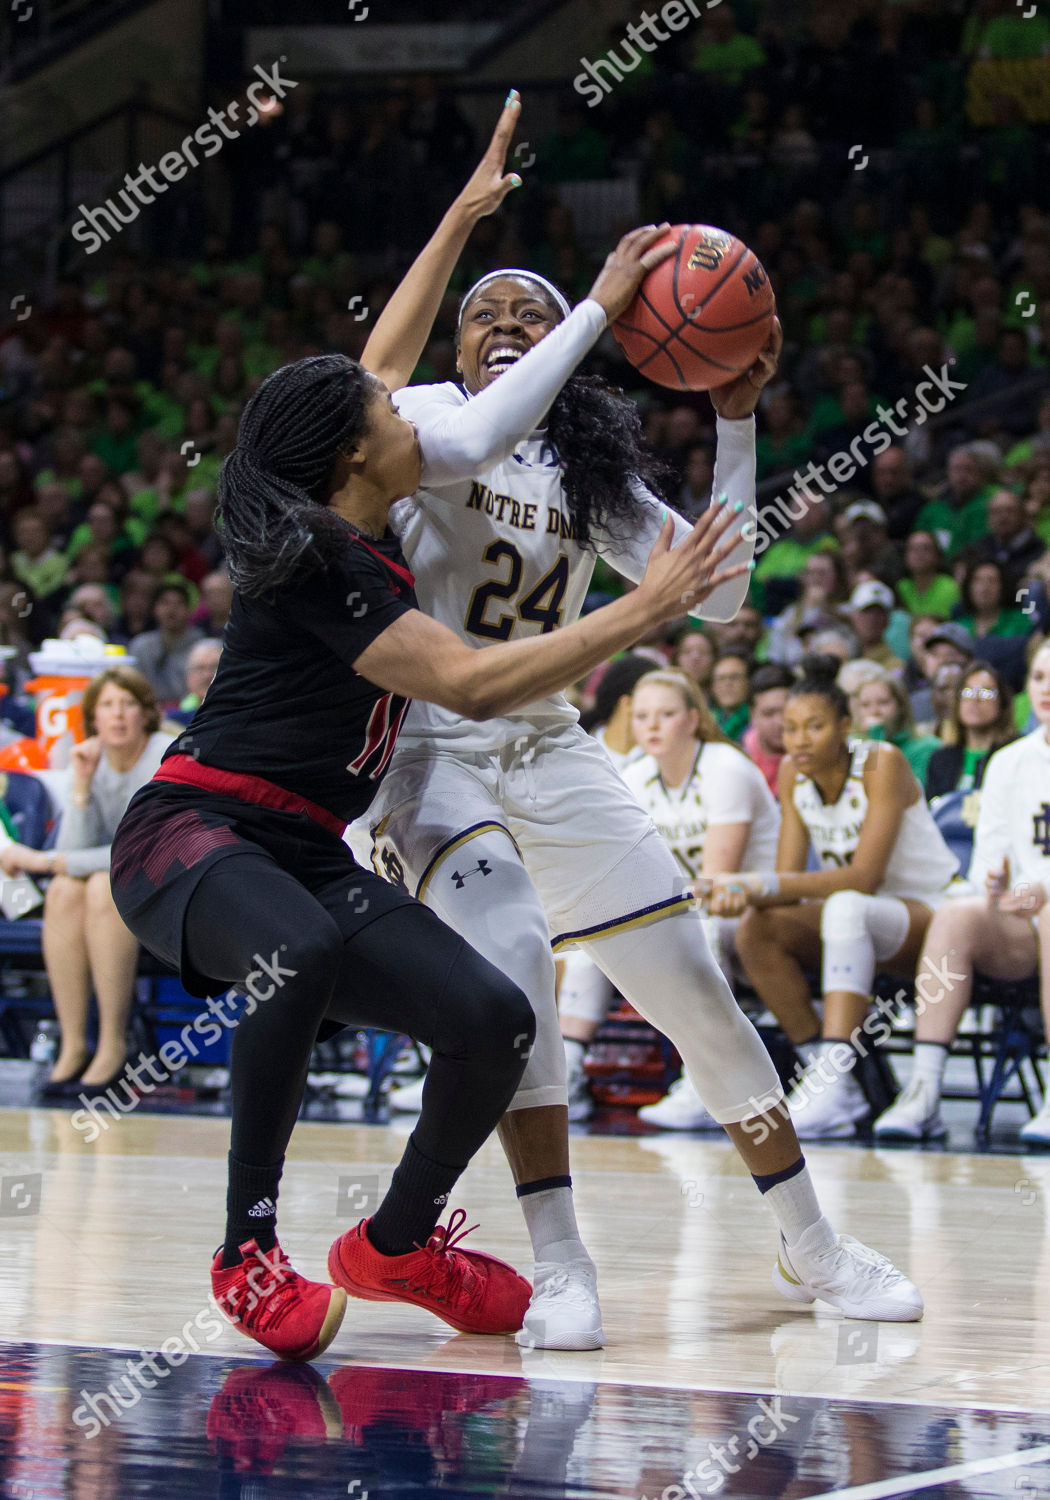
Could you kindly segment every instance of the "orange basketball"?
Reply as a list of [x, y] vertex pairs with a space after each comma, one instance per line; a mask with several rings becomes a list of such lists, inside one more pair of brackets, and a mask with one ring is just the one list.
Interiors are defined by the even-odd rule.
[[767, 341], [775, 311], [775, 298], [765, 270], [753, 252], [731, 233], [707, 225], [678, 225], [671, 228], [667, 237], [678, 249], [645, 277], [633, 302], [612, 324], [615, 336], [629, 362], [650, 380], [673, 389], [706, 390], [726, 383], [749, 368]]

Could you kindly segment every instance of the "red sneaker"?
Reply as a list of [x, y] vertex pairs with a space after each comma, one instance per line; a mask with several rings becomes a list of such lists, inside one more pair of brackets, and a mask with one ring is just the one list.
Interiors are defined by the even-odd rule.
[[531, 1285], [505, 1262], [480, 1252], [467, 1252], [454, 1248], [476, 1225], [460, 1232], [466, 1213], [456, 1209], [446, 1227], [438, 1226], [425, 1246], [396, 1257], [382, 1256], [367, 1239], [368, 1218], [336, 1240], [329, 1252], [328, 1267], [332, 1280], [358, 1299], [381, 1301], [405, 1301], [428, 1309], [460, 1332], [502, 1334], [520, 1330], [531, 1295]]
[[256, 1365], [232, 1371], [212, 1400], [206, 1423], [207, 1436], [220, 1455], [231, 1459], [236, 1472], [271, 1474], [293, 1437], [321, 1443], [344, 1435], [340, 1409], [331, 1389], [317, 1371], [307, 1366], [279, 1363], [263, 1369]]
[[269, 1254], [260, 1250], [254, 1238], [239, 1246], [243, 1259], [235, 1268], [221, 1268], [222, 1250], [216, 1254], [211, 1271], [213, 1294], [221, 1312], [242, 1332], [285, 1360], [307, 1361], [326, 1350], [340, 1327], [346, 1308], [345, 1291], [331, 1285], [309, 1281], [293, 1269], [277, 1243]]

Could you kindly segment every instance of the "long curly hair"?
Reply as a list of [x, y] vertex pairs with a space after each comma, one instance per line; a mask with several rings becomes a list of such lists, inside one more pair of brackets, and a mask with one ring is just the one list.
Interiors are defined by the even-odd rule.
[[[632, 480], [640, 481], [660, 499], [667, 499], [666, 488], [672, 472], [646, 445], [639, 408], [624, 392], [596, 376], [574, 375], [563, 385], [548, 414], [547, 437], [561, 468], [566, 506], [579, 546], [594, 552], [602, 541], [622, 542], [634, 535], [642, 515], [642, 505], [632, 487]], [[542, 278], [527, 277], [561, 321], [565, 313]], [[468, 304], [477, 290], [475, 286], [464, 299], [459, 314], [460, 326]], [[507, 271], [506, 275], [526, 280], [521, 272]]]
[[267, 377], [246, 405], [239, 424], [237, 444], [226, 459], [219, 476], [216, 516], [232, 582], [243, 594], [258, 595], [290, 583], [297, 583], [338, 555], [346, 541], [346, 528], [326, 504], [328, 487], [337, 457], [360, 437], [368, 423], [369, 375], [359, 364], [341, 354], [308, 357], [284, 366]]

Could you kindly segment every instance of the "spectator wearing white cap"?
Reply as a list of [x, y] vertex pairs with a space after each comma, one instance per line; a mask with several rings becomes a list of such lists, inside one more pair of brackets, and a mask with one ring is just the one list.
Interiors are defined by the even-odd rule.
[[886, 584], [876, 579], [870, 579], [856, 584], [848, 602], [850, 622], [861, 644], [861, 657], [875, 662], [889, 673], [903, 670], [903, 662], [884, 638], [895, 602], [893, 592]]

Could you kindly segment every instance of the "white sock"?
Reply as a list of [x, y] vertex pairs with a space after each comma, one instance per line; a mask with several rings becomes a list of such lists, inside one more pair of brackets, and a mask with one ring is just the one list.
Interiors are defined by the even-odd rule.
[[530, 1237], [535, 1261], [564, 1263], [577, 1260], [589, 1260], [588, 1253], [579, 1235], [571, 1186], [546, 1189], [521, 1196], [519, 1200]]
[[822, 1214], [807, 1166], [803, 1166], [802, 1170], [790, 1178], [768, 1189], [762, 1196], [772, 1211], [786, 1242], [790, 1246], [796, 1243], [806, 1231], [818, 1224], [824, 1224], [829, 1241], [834, 1237], [834, 1231]]
[[587, 1049], [587, 1044], [575, 1039], [562, 1037], [565, 1056], [567, 1075], [571, 1076], [582, 1071], [585, 1056]]
[[812, 1041], [793, 1044], [794, 1050], [805, 1066], [809, 1066], [820, 1055], [821, 1040], [818, 1038]]
[[911, 1079], [920, 1079], [930, 1084], [939, 1097], [948, 1056], [948, 1047], [938, 1043], [915, 1042], [914, 1047], [914, 1059]]

